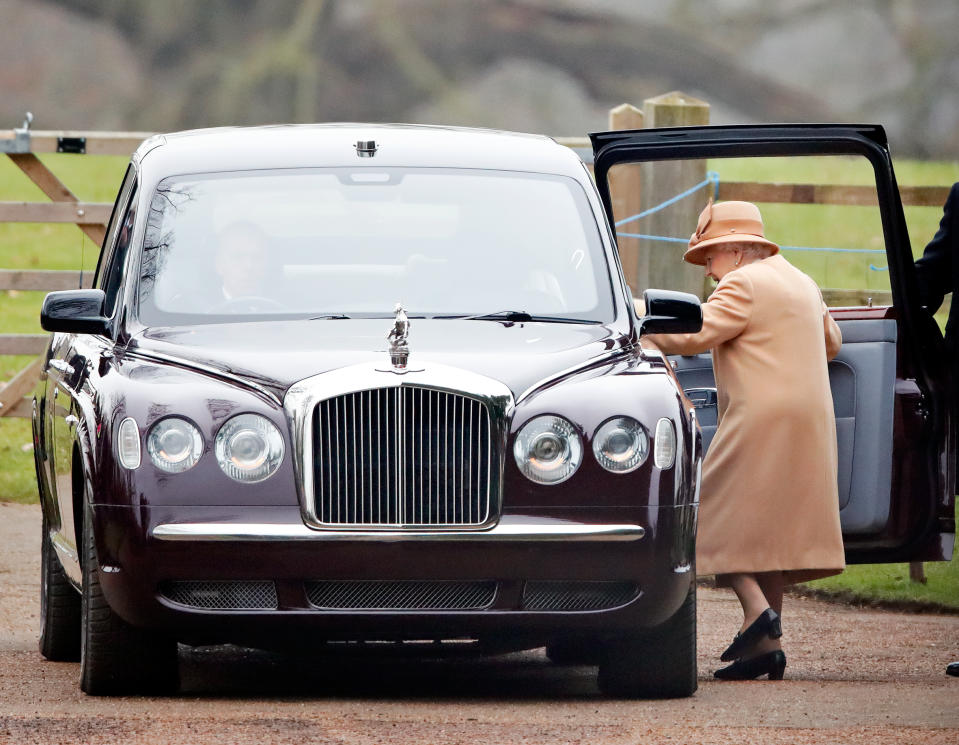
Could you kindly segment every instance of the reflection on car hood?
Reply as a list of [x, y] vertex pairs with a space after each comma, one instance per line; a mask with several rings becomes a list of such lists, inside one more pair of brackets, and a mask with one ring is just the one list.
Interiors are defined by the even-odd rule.
[[[359, 363], [371, 363], [389, 367], [387, 332], [392, 328], [392, 319], [352, 319], [221, 324], [149, 329], [132, 340], [130, 350], [176, 357], [247, 378], [274, 391], [280, 398], [294, 382], [321, 373]], [[517, 397], [538, 382], [557, 373], [604, 356], [627, 345], [629, 338], [606, 325], [542, 323], [508, 323], [472, 320], [437, 320], [411, 319], [409, 367], [427, 367], [432, 362], [465, 369], [503, 382]]]

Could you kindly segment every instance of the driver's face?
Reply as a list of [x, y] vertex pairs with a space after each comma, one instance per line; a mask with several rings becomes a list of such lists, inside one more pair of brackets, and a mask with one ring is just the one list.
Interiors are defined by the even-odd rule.
[[222, 248], [217, 258], [217, 270], [221, 277], [224, 290], [232, 298], [262, 294], [266, 262], [265, 248], [253, 237], [242, 235], [236, 237], [227, 245]]

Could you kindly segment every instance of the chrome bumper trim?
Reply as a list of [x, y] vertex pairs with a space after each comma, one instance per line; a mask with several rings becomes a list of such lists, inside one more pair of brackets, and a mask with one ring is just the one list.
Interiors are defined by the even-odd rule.
[[644, 537], [646, 531], [642, 526], [630, 524], [615, 524], [593, 525], [560, 520], [524, 521], [501, 520], [499, 524], [488, 530], [352, 530], [312, 529], [303, 524], [237, 523], [220, 522], [200, 523], [170, 523], [157, 525], [151, 532], [155, 539], [166, 541], [291, 541], [334, 542], [351, 541], [385, 542], [431, 541], [507, 542], [592, 541], [635, 541]]

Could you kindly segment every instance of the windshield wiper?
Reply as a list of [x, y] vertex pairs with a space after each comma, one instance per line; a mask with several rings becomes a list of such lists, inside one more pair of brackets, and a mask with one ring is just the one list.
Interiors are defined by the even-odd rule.
[[526, 311], [518, 310], [505, 310], [496, 312], [462, 317], [465, 320], [488, 320], [518, 322], [527, 322], [533, 320], [533, 316]]
[[599, 322], [589, 320], [565, 317], [532, 315], [526, 311], [516, 310], [506, 310], [491, 313], [468, 315], [464, 314], [454, 315], [437, 315], [430, 318], [437, 319], [480, 320], [489, 320], [501, 322], [544, 322], [590, 324]]

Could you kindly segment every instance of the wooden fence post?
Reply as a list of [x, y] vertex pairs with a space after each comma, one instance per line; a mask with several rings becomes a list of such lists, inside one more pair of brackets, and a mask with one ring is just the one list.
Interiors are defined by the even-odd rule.
[[[638, 166], [627, 164], [612, 168], [608, 177], [610, 193], [614, 214], [620, 219], [640, 212], [640, 172]], [[618, 250], [625, 277], [634, 294], [640, 291], [640, 262], [644, 257], [640, 254], [638, 241], [633, 238], [617, 237]], [[623, 103], [609, 111], [609, 130], [641, 129], [644, 125], [644, 115], [641, 110], [627, 103]], [[636, 232], [630, 230], [631, 224], [625, 232]]]
[[[639, 290], [653, 287], [686, 291], [705, 299], [706, 286], [702, 269], [681, 261], [687, 242], [671, 242], [643, 239], [640, 244], [641, 254], [648, 254], [648, 265], [642, 274], [646, 260], [641, 258]], [[664, 161], [643, 164], [640, 169], [642, 184], [640, 203], [643, 210], [652, 208], [705, 180], [707, 171], [705, 160], [693, 161]], [[644, 101], [644, 119], [647, 127], [665, 127], [709, 124], [709, 105], [705, 102], [682, 93], [675, 91]], [[651, 214], [642, 220], [641, 230], [630, 230], [656, 236], [687, 239], [696, 227], [698, 216], [710, 194], [708, 187], [659, 212]]]

